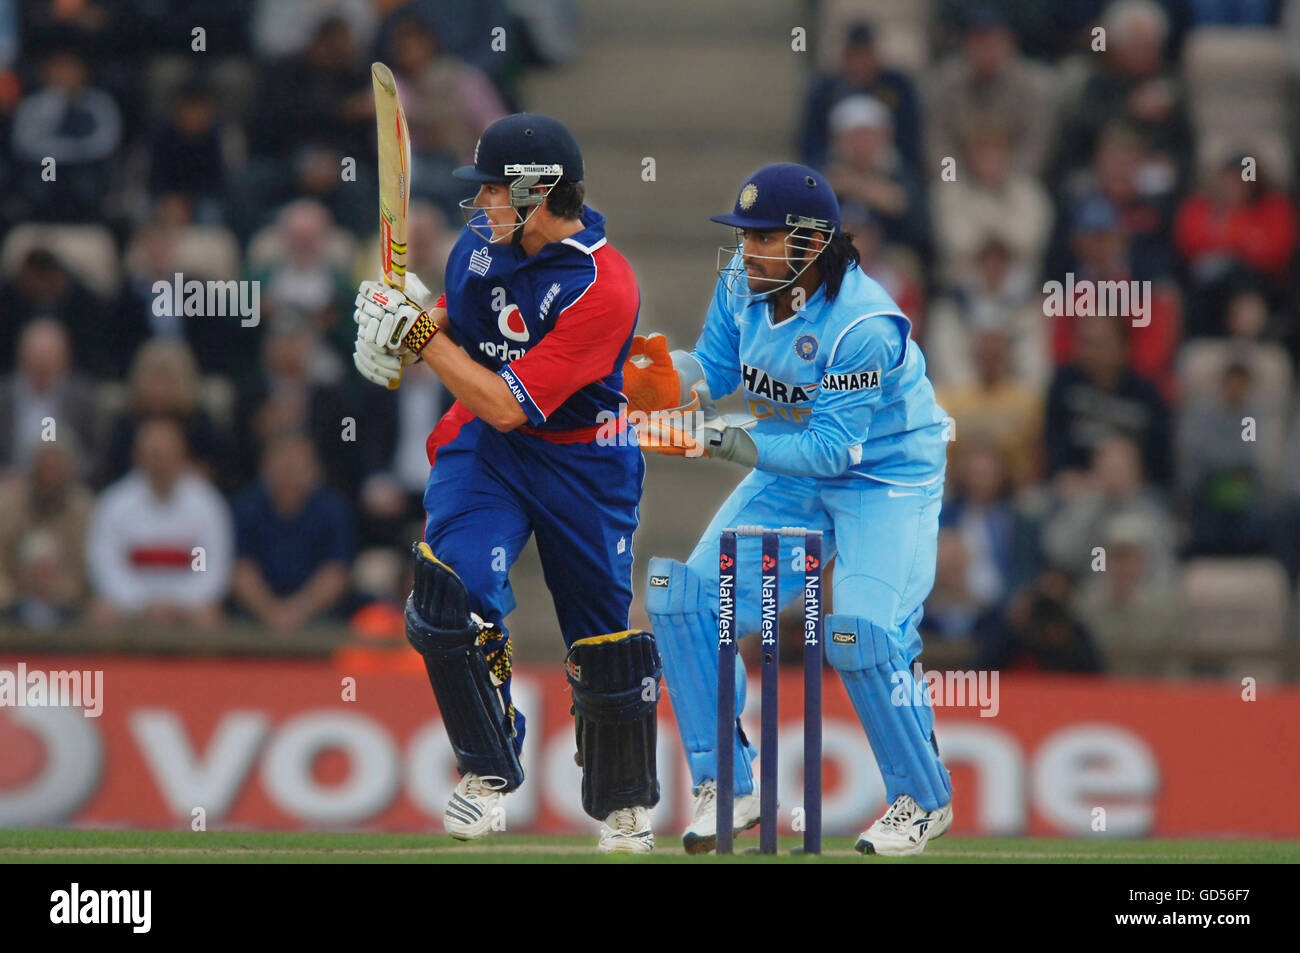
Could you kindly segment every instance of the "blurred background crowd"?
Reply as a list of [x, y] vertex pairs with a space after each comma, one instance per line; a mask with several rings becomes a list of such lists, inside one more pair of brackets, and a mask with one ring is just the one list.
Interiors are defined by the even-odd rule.
[[[927, 647], [991, 667], [1099, 673], [1157, 664], [1162, 673], [1228, 671], [1235, 651], [1251, 652], [1251, 670], [1293, 677], [1300, 515], [1300, 415], [1293, 413], [1300, 291], [1294, 278], [1300, 2], [1290, 0], [1076, 0], [1056, 3], [865, 0], [711, 5], [707, 13], [678, 0], [648, 28], [653, 4], [525, 0], [176, 0], [0, 0], [0, 631], [0, 644], [18, 633], [76, 631], [88, 637], [155, 626], [188, 633], [249, 624], [275, 642], [319, 626], [399, 639], [407, 544], [421, 535], [426, 438], [450, 398], [421, 364], [391, 394], [363, 382], [350, 368], [354, 284], [378, 271], [371, 60], [394, 67], [412, 132], [414, 193], [408, 266], [436, 289], [459, 224], [454, 166], [468, 160], [482, 127], [524, 107], [570, 121], [588, 154], [590, 195], [643, 284], [642, 330], [668, 330], [685, 346], [699, 327], [711, 281], [708, 233], [676, 226], [643, 188], [673, 194], [672, 152], [699, 156], [714, 211], [728, 207], [744, 174], [766, 161], [795, 158], [826, 171], [864, 263], [912, 319], [942, 405], [955, 421], [936, 582], [923, 625]], [[653, 460], [637, 555], [689, 548], [725, 489], [700, 470], [703, 502], [688, 516], [650, 498], [680, 491], [683, 471]], [[1046, 317], [1042, 284], [1074, 280], [1151, 282], [1144, 316]], [[184, 279], [259, 281], [259, 320], [170, 313], [153, 288]], [[768, 125], [710, 132], [707, 116], [638, 114], [629, 99], [672, 95], [673, 83], [693, 83], [701, 112], [720, 88]], [[756, 73], [752, 84], [716, 54], [762, 32], [766, 46], [735, 63]], [[513, 629], [560, 648], [548, 604]], [[646, 154], [660, 155], [658, 178], [644, 176]], [[695, 56], [684, 80], [672, 54]], [[767, 102], [765, 82], [792, 92]], [[806, 23], [807, 52], [790, 31]]]

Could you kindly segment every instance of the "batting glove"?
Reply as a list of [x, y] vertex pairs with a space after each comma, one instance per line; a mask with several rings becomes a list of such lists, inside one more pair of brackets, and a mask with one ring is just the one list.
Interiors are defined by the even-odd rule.
[[397, 352], [405, 347], [417, 354], [436, 332], [432, 317], [418, 307], [401, 292], [380, 282], [368, 281], [362, 283], [355, 301], [354, 319], [359, 328], [358, 339], [367, 341], [392, 352]]
[[405, 362], [402, 355], [390, 353], [372, 342], [364, 340], [359, 335], [354, 350], [354, 363], [359, 373], [370, 382], [393, 390], [401, 380], [402, 369]]

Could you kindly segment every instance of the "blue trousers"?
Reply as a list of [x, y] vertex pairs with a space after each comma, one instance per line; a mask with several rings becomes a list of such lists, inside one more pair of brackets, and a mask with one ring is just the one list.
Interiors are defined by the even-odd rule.
[[[552, 442], [520, 432], [502, 433], [479, 419], [451, 411], [428, 442], [433, 466], [425, 493], [425, 539], [437, 557], [457, 572], [470, 594], [471, 610], [509, 636], [503, 620], [517, 607], [508, 573], [531, 535], [535, 537], [545, 579], [566, 647], [578, 639], [627, 629], [632, 595], [633, 535], [637, 527], [645, 463], [634, 438], [628, 446]], [[522, 750], [525, 718], [515, 711], [516, 749]], [[509, 679], [501, 691], [510, 706]]]
[[[902, 793], [912, 794], [929, 810], [943, 805], [951, 795], [946, 773], [931, 746], [933, 711], [929, 706], [903, 711], [889, 706], [891, 674], [909, 670], [922, 649], [918, 626], [935, 578], [939, 513], [942, 505], [943, 479], [921, 487], [889, 485], [857, 477], [828, 480], [787, 476], [754, 470], [736, 487], [707, 527], [685, 566], [698, 581], [698, 596], [675, 601], [662, 589], [660, 603], [683, 615], [650, 615], [675, 641], [663, 645], [665, 676], [695, 784], [716, 776], [715, 734], [716, 630], [719, 539], [723, 529], [743, 525], [800, 526], [823, 533], [823, 559], [836, 558], [832, 584], [833, 617], [828, 617], [826, 659], [839, 673], [875, 750], [890, 800]], [[736, 629], [741, 635], [758, 631], [760, 616], [760, 538], [743, 536], [737, 540]], [[801, 600], [803, 590], [802, 537], [782, 537], [779, 602], [782, 610]], [[736, 773], [738, 794], [748, 794], [751, 788], [748, 751]], [[834, 624], [847, 630], [837, 639], [830, 630]]]
[[[890, 631], [912, 659], [920, 652], [921, 643], [917, 630], [923, 602], [933, 587], [937, 555], [938, 517], [943, 497], [943, 480], [921, 487], [894, 486], [856, 477], [831, 480], [786, 476], [754, 470], [735, 488], [706, 528], [686, 564], [716, 596], [719, 539], [723, 529], [741, 525], [798, 526], [823, 531], [823, 561], [837, 557], [832, 583], [834, 613], [871, 618]], [[756, 536], [738, 539], [737, 630], [743, 634], [758, 631], [760, 614], [758, 570], [761, 542]], [[784, 610], [803, 596], [802, 539], [783, 536], [779, 601]]]

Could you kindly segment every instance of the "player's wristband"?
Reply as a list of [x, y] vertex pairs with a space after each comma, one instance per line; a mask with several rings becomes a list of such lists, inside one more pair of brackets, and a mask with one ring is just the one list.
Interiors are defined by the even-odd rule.
[[402, 344], [412, 352], [418, 354], [438, 332], [440, 328], [430, 314], [426, 311], [421, 313], [402, 340]]

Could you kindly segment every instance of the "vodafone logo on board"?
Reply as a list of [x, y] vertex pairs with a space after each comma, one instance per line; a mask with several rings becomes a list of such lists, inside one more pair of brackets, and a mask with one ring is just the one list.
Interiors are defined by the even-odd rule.
[[508, 303], [499, 313], [498, 324], [500, 332], [508, 339], [519, 342], [527, 341], [530, 335], [527, 326], [517, 305]]
[[[452, 753], [420, 672], [362, 671], [355, 700], [339, 700], [340, 666], [334, 661], [250, 660], [188, 664], [96, 656], [25, 659], [29, 667], [103, 671], [108, 692], [102, 718], [88, 718], [73, 708], [0, 705], [0, 828], [61, 826], [167, 828], [204, 822], [208, 828], [292, 830], [342, 827], [388, 831], [434, 830], [458, 778]], [[1097, 837], [1103, 807], [1106, 836], [1298, 836], [1292, 766], [1269, 756], [1279, 742], [1250, 734], [1256, 716], [1217, 687], [1150, 682], [1099, 683], [1082, 677], [1002, 674], [998, 717], [982, 718], [972, 705], [945, 707], [938, 716], [937, 739], [957, 791], [956, 833]], [[574, 763], [571, 700], [563, 675], [553, 667], [517, 666], [512, 697], [530, 719], [525, 751], [531, 779], [507, 802], [512, 832], [569, 833], [592, 830], [580, 799], [581, 769]], [[831, 684], [824, 699], [825, 831], [849, 837], [884, 808], [885, 788], [856, 715], [839, 685]], [[690, 776], [667, 711], [661, 710], [657, 758], [663, 797], [655, 812], [662, 829], [690, 822]], [[1228, 771], [1261, 790], [1270, 785], [1284, 796], [1226, 820], [1221, 801], [1204, 783], [1204, 737], [1231, 737], [1237, 746], [1216, 748]], [[1300, 691], [1278, 688], [1276, 697], [1261, 701], [1288, 751], [1300, 744]], [[802, 724], [788, 711], [778, 730], [783, 765], [799, 766]], [[782, 693], [797, 697], [803, 677], [797, 671], [782, 676]], [[18, 661], [0, 655], [0, 673], [15, 668]]]

